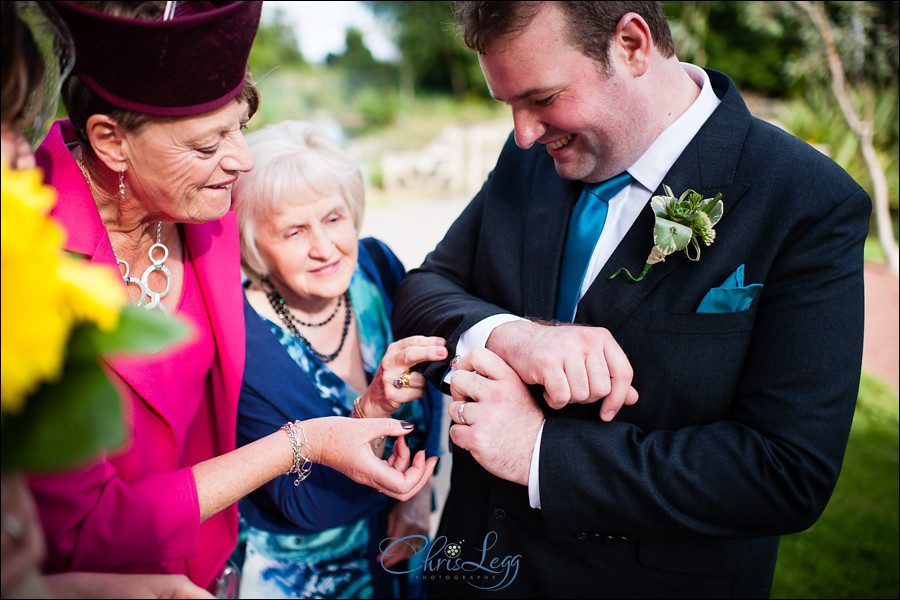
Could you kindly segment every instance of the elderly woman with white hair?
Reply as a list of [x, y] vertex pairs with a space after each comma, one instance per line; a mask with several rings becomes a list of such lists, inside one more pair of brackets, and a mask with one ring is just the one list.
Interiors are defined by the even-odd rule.
[[[265, 127], [246, 136], [256, 166], [238, 179], [233, 191], [234, 207], [238, 217], [245, 284], [246, 365], [239, 402], [237, 444], [249, 444], [288, 419], [341, 415], [357, 418], [393, 417], [416, 425], [406, 439], [412, 451], [426, 449], [428, 456], [438, 453], [441, 395], [414, 367], [447, 356], [444, 339], [419, 336], [393, 341], [390, 323], [393, 291], [406, 271], [391, 249], [375, 238], [358, 239], [364, 208], [364, 183], [359, 164], [323, 132], [309, 123], [289, 121]], [[410, 578], [389, 574], [414, 570], [397, 564], [420, 552], [427, 540], [431, 502], [430, 485], [406, 502], [395, 501], [333, 470], [316, 469], [299, 488], [285, 478], [275, 479], [240, 502], [240, 513], [245, 526], [246, 549], [242, 572], [241, 597], [408, 597]], [[392, 445], [391, 439], [372, 442], [373, 452], [379, 455]]]

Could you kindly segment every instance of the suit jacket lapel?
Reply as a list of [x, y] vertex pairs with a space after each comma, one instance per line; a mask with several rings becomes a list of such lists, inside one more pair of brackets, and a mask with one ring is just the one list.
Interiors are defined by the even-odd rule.
[[[687, 189], [692, 189], [708, 198], [722, 192], [725, 208], [722, 221], [728, 218], [729, 212], [746, 193], [750, 186], [750, 182], [734, 181], [733, 166], [739, 162], [739, 157], [750, 123], [750, 115], [743, 101], [729, 79], [720, 73], [709, 72], [713, 87], [724, 91], [721, 103], [669, 171], [663, 181], [677, 196]], [[575, 322], [601, 324], [612, 331], [616, 330], [664, 278], [670, 276], [690, 261], [680, 252], [670, 255], [665, 262], [655, 264], [644, 280], [634, 283], [623, 274], [610, 281], [610, 277], [623, 266], [636, 276], [640, 273], [653, 246], [654, 214], [648, 202], [579, 304]], [[661, 185], [653, 195], [665, 193]]]

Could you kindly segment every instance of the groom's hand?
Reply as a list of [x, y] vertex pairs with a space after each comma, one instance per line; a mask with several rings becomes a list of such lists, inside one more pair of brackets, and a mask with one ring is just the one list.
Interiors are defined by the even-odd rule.
[[631, 386], [633, 370], [624, 352], [606, 328], [567, 324], [546, 324], [517, 319], [494, 328], [487, 341], [486, 347], [510, 365], [525, 383], [542, 385], [545, 389], [544, 397], [551, 408], [558, 409], [571, 403], [580, 404], [592, 403], [602, 399], [600, 415], [604, 421], [611, 421], [623, 405], [632, 405], [638, 401], [638, 392]]
[[448, 413], [455, 424], [450, 427], [450, 436], [454, 444], [470, 452], [483, 467], [497, 477], [527, 486], [534, 444], [543, 419], [543, 413], [527, 387], [515, 372], [493, 352], [480, 348], [459, 359], [450, 384], [453, 401], [448, 408]]

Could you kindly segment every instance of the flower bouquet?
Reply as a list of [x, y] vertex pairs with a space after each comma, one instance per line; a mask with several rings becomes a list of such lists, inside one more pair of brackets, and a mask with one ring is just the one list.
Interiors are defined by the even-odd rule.
[[157, 352], [188, 337], [189, 327], [177, 318], [129, 305], [124, 288], [113, 269], [89, 263], [61, 250], [65, 231], [48, 215], [56, 200], [55, 189], [43, 184], [39, 169], [17, 171], [2, 166], [2, 367], [2, 402], [0, 406], [2, 437], [2, 472], [50, 472], [78, 466], [104, 450], [119, 447], [126, 437], [120, 396], [105, 373], [101, 359], [122, 353], [141, 354]]

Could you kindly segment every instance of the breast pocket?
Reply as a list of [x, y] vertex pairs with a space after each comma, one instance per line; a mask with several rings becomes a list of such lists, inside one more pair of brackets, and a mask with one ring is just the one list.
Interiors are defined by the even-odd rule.
[[639, 342], [625, 349], [634, 370], [634, 384], [641, 397], [637, 405], [639, 412], [649, 411], [646, 417], [658, 419], [663, 412], [669, 415], [665, 420], [673, 427], [718, 420], [727, 416], [737, 387], [751, 338], [756, 311], [752, 309], [735, 313], [675, 313], [653, 312], [646, 315]]

